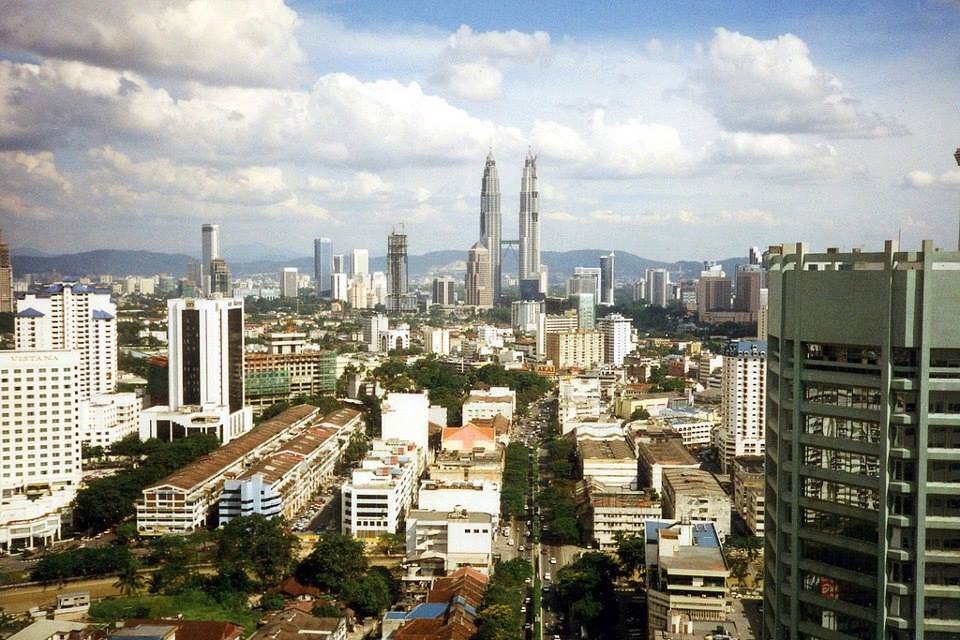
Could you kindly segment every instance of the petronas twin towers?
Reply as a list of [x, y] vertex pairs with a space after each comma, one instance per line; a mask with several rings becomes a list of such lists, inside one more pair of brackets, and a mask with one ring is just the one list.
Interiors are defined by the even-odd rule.
[[[530, 150], [526, 156], [521, 182], [519, 221], [519, 240], [514, 242], [502, 240], [501, 196], [496, 162], [491, 151], [487, 156], [482, 179], [480, 211], [480, 240], [472, 249], [468, 263], [467, 302], [471, 303], [471, 287], [483, 286], [482, 271], [489, 270], [490, 297], [494, 303], [500, 298], [502, 278], [502, 246], [506, 243], [519, 245], [519, 274], [521, 297], [535, 297], [546, 293], [546, 269], [541, 263], [541, 244], [539, 198], [537, 183], [537, 158]], [[470, 261], [482, 260], [478, 251], [479, 247], [487, 250], [489, 267], [485, 269], [474, 263], [472, 271]], [[478, 300], [486, 296], [475, 294], [474, 299]]]

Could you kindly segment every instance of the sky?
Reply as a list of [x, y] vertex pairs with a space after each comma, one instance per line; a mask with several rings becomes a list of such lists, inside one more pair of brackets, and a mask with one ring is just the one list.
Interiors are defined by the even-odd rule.
[[469, 247], [479, 235], [479, 190], [486, 151], [492, 149], [499, 169], [505, 239], [517, 237], [520, 176], [528, 147], [538, 154], [544, 250], [595, 249], [628, 251], [652, 259], [713, 259], [746, 254], [746, 247], [807, 240], [813, 247], [878, 247], [889, 237], [918, 248], [921, 238], [954, 249], [960, 208], [960, 170], [952, 156], [960, 141], [960, 0], [837, 2], [473, 2], [300, 2], [292, 0], [0, 0], [0, 228], [10, 245], [60, 253], [117, 247], [197, 254], [202, 222], [219, 222], [224, 247], [257, 245], [292, 255], [310, 255], [313, 237], [330, 236], [338, 253], [361, 247], [382, 256], [390, 229], [403, 222], [412, 253]]

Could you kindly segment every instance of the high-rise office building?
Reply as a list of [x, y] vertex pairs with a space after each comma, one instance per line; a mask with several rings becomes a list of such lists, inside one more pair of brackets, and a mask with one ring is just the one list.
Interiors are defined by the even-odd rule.
[[511, 303], [511, 324], [515, 331], [528, 332], [533, 332], [537, 331], [539, 318], [544, 312], [545, 303], [541, 301], [525, 301], [519, 300]]
[[432, 286], [432, 304], [441, 305], [447, 306], [456, 304], [455, 283], [455, 279], [449, 276], [441, 276], [433, 279]]
[[652, 306], [666, 307], [671, 298], [670, 295], [670, 280], [669, 273], [666, 269], [660, 268], [647, 269], [645, 273], [645, 293], [647, 302]]
[[769, 255], [769, 326], [767, 387], [764, 614], [764, 640], [825, 639], [943, 640], [960, 637], [960, 594], [956, 588], [960, 566], [960, 375], [960, 253], [936, 250], [931, 241], [924, 241], [920, 251], [902, 251], [890, 240], [881, 252], [811, 252], [802, 244], [771, 248]]
[[387, 316], [382, 314], [373, 314], [362, 318], [363, 340], [367, 346], [367, 350], [371, 352], [378, 352], [380, 347], [379, 337], [381, 332], [385, 332], [389, 330], [389, 320]]
[[346, 273], [336, 272], [331, 275], [331, 299], [338, 301], [349, 301], [349, 281]]
[[632, 301], [638, 302], [646, 300], [646, 286], [645, 280], [641, 279], [634, 282], [632, 289]]
[[369, 293], [368, 280], [367, 276], [362, 274], [353, 277], [349, 282], [348, 297], [348, 301], [353, 309], [365, 309], [369, 307]]
[[242, 299], [215, 298], [211, 299], [168, 299], [168, 406], [151, 407], [141, 414], [140, 435], [144, 440], [153, 437], [170, 440], [199, 432], [217, 435], [224, 444], [247, 431], [252, 425], [252, 412], [244, 404], [244, 320]]
[[41, 350], [70, 349], [80, 353], [75, 389], [79, 400], [87, 400], [96, 395], [114, 392], [117, 380], [117, 342], [116, 305], [111, 299], [109, 289], [93, 287], [73, 282], [63, 282], [31, 290], [18, 296], [16, 300], [15, 343], [17, 350]]
[[498, 173], [495, 160], [491, 151], [487, 154], [481, 186], [480, 221], [480, 240], [487, 248], [490, 254], [490, 262], [493, 299], [495, 303], [499, 301], [501, 289], [502, 233], [501, 198]]
[[334, 254], [332, 257], [332, 273], [346, 273], [346, 262], [344, 254]]
[[203, 290], [204, 278], [205, 269], [200, 261], [189, 261], [186, 266], [185, 275], [187, 280], [197, 288], [202, 295]]
[[755, 246], [749, 247], [748, 258], [749, 264], [758, 266], [762, 265], [762, 253], [759, 247]]
[[12, 313], [14, 309], [13, 284], [13, 279], [9, 247], [7, 243], [3, 240], [2, 231], [0, 231], [0, 313]]
[[351, 268], [351, 277], [366, 276], [369, 272], [369, 253], [367, 249], [352, 249]]
[[219, 224], [213, 224], [207, 223], [202, 225], [202, 232], [201, 281], [198, 283], [202, 288], [204, 295], [210, 295], [212, 292], [212, 271], [211, 264], [213, 260], [221, 257], [220, 252]]
[[599, 304], [605, 306], [612, 306], [616, 303], [614, 299], [615, 285], [614, 261], [615, 257], [613, 251], [612, 253], [600, 257], [600, 268], [601, 272], [600, 283], [600, 291]]
[[281, 297], [290, 298], [298, 298], [298, 280], [299, 276], [297, 267], [283, 267], [280, 273], [280, 293]]
[[331, 294], [331, 275], [333, 272], [333, 259], [332, 242], [330, 238], [324, 237], [314, 239], [314, 271], [315, 285], [318, 296], [324, 298], [329, 298]]
[[232, 281], [229, 266], [223, 258], [215, 258], [210, 262], [209, 295], [213, 296], [228, 297], [232, 297]]
[[765, 341], [735, 340], [725, 346], [722, 357], [721, 390], [721, 422], [718, 433], [721, 468], [726, 473], [731, 472], [734, 458], [742, 456], [759, 456], [764, 454], [765, 430], [766, 347]]
[[244, 355], [243, 304], [242, 300], [205, 300], [171, 299], [168, 303], [168, 368], [170, 408], [177, 409], [183, 406], [224, 405], [234, 412], [243, 408], [243, 359]]
[[632, 329], [632, 323], [630, 319], [619, 314], [611, 314], [602, 318], [597, 322], [598, 328], [604, 337], [604, 349], [605, 355], [604, 362], [617, 366], [622, 366], [626, 355], [632, 351], [632, 343], [631, 339]]
[[601, 269], [597, 267], [574, 267], [574, 273], [567, 281], [567, 295], [571, 297], [580, 293], [588, 293], [594, 295], [595, 299], [599, 301], [601, 289]]
[[732, 307], [731, 299], [732, 295], [732, 283], [722, 270], [721, 264], [705, 263], [705, 268], [701, 272], [697, 285], [697, 307], [700, 318], [704, 320], [708, 312], [717, 311], [729, 311]]
[[491, 273], [490, 252], [481, 240], [470, 248], [466, 267], [465, 294], [465, 304], [479, 308], [489, 308], [493, 306], [493, 288], [491, 282]]
[[594, 294], [590, 293], [577, 293], [570, 297], [574, 307], [577, 311], [578, 325], [578, 329], [594, 329], [596, 317], [595, 311], [596, 301]]
[[389, 312], [416, 311], [416, 298], [408, 293], [408, 239], [406, 233], [400, 233], [393, 231], [388, 237], [387, 264], [387, 276], [386, 307]]
[[521, 185], [519, 221], [519, 276], [521, 280], [537, 280], [540, 293], [546, 293], [542, 281], [540, 217], [537, 166], [537, 156], [533, 155], [532, 151], [528, 151], [523, 170]]
[[60, 538], [61, 513], [66, 511], [75, 497], [82, 478], [78, 420], [80, 365], [81, 351], [71, 350], [0, 351], [0, 459], [0, 552], [47, 544]]
[[763, 271], [759, 265], [739, 265], [736, 274], [736, 287], [734, 301], [734, 310], [755, 313], [760, 310], [760, 294], [763, 281]]

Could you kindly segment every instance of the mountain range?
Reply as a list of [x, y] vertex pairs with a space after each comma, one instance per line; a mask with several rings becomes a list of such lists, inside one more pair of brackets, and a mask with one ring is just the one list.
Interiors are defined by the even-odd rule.
[[[11, 250], [14, 274], [57, 272], [65, 276], [76, 276], [109, 274], [115, 277], [167, 273], [179, 276], [184, 273], [187, 262], [197, 259], [188, 255], [135, 250], [107, 249], [60, 255], [49, 255], [29, 250]], [[673, 274], [685, 277], [698, 277], [703, 262], [687, 260], [668, 262], [652, 260], [624, 251], [617, 251], [615, 255], [615, 270], [618, 280], [631, 281], [642, 277], [646, 268], [666, 268]], [[443, 250], [408, 256], [408, 271], [411, 277], [442, 275], [462, 276], [465, 270], [466, 251]], [[545, 251], [542, 255], [543, 263], [547, 265], [552, 279], [569, 276], [577, 266], [599, 266], [599, 257], [610, 252], [603, 250], [584, 249], [567, 251]], [[303, 273], [313, 273], [313, 257], [284, 259], [271, 255], [257, 260], [231, 261], [229, 253], [224, 252], [235, 277], [266, 273], [276, 273], [283, 267], [296, 267]], [[746, 256], [720, 260], [726, 273], [733, 274], [737, 265], [747, 263]], [[505, 252], [503, 262], [503, 273], [515, 273], [517, 261], [515, 253]], [[370, 270], [386, 271], [386, 257], [370, 257]]]

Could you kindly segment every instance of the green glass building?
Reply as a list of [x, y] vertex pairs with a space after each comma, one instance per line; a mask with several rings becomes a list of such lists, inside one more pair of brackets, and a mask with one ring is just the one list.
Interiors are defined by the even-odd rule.
[[772, 247], [769, 256], [769, 318], [767, 390], [764, 639], [910, 639], [943, 640], [960, 638], [960, 252], [939, 252], [926, 240], [921, 251], [901, 251], [889, 241], [882, 252], [808, 253], [804, 245]]

